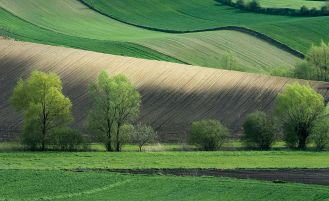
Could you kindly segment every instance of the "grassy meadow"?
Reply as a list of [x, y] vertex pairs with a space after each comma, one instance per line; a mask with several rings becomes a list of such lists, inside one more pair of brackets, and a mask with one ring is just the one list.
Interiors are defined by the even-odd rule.
[[157, 201], [170, 200], [193, 201], [204, 200], [213, 201], [211, 200], [251, 201], [264, 200], [264, 196], [269, 200], [287, 200], [309, 201], [313, 200], [322, 201], [328, 200], [329, 194], [327, 187], [313, 185], [291, 184], [275, 184], [267, 182], [207, 177], [192, 177], [158, 176], [129, 175], [101, 172], [73, 172], [61, 171], [13, 170], [0, 170], [0, 181], [2, 184], [0, 188], [0, 200], [21, 200], [22, 196], [26, 200], [118, 200], [122, 201], [127, 200], [150, 200]]
[[117, 153], [95, 152], [74, 152], [70, 153], [60, 152], [4, 152], [0, 153], [0, 169], [73, 169], [77, 168], [122, 169], [136, 169], [159, 168], [208, 168], [225, 169], [248, 168], [329, 168], [329, 160], [328, 162], [329, 153], [325, 152], [321, 153], [317, 152], [276, 151], [268, 151], [264, 152], [258, 151], [228, 151], [206, 152], [176, 152], [169, 151], [165, 152], [125, 152]]

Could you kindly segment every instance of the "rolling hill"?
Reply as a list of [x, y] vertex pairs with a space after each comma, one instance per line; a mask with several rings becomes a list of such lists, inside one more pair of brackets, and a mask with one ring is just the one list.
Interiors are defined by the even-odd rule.
[[[110, 55], [62, 47], [56, 47], [1, 39], [0, 44], [0, 89], [1, 93], [0, 102], [0, 123], [5, 124], [14, 124], [18, 126], [21, 121], [19, 116], [9, 104], [9, 100], [14, 86], [19, 78], [28, 76], [32, 70], [38, 70], [55, 72], [59, 74], [63, 81], [64, 93], [70, 97], [73, 103], [73, 110], [76, 122], [75, 126], [83, 128], [88, 107], [87, 87], [89, 83], [95, 79], [99, 72], [103, 69], [107, 71], [112, 75], [120, 73], [125, 74], [138, 88], [142, 95], [142, 109], [140, 121], [150, 124], [159, 131], [162, 140], [174, 140], [185, 139], [185, 132], [190, 123], [195, 120], [207, 118], [213, 118], [221, 120], [234, 131], [240, 130], [241, 122], [245, 115], [256, 110], [271, 111], [276, 96], [286, 84], [294, 82], [304, 82], [306, 81], [246, 73], [199, 67], [173, 63], [140, 59]], [[328, 83], [318, 82], [311, 82], [311, 85], [318, 89], [321, 93], [327, 96], [329, 87]]]
[[[168, 0], [164, 1], [158, 0], [151, 0], [147, 1], [139, 0], [80, 0], [96, 10], [108, 16], [126, 23], [158, 29], [185, 32], [197, 32], [229, 26], [245, 27], [264, 34], [287, 45], [296, 50], [306, 53], [312, 44], [317, 44], [322, 40], [329, 41], [329, 16], [323, 17], [295, 17], [261, 14], [244, 11], [227, 6], [214, 0], [192, 0], [188, 1], [182, 0]], [[275, 5], [284, 5], [292, 1], [294, 5], [302, 5], [302, 0], [288, 0], [274, 1], [262, 0]], [[308, 4], [320, 4], [324, 2], [305, 1]]]
[[0, 23], [0, 33], [19, 40], [23, 40], [54, 45], [60, 45], [113, 54], [169, 61], [218, 68], [223, 68], [223, 55], [228, 51], [234, 52], [239, 61], [237, 70], [250, 72], [263, 73], [268, 74], [273, 68], [280, 67], [285, 67], [292, 68], [300, 59], [284, 49], [280, 48], [249, 33], [244, 33], [231, 30], [220, 30], [208, 32], [188, 33], [184, 34], [174, 33], [168, 33], [146, 29], [123, 23], [100, 14], [90, 9], [85, 5], [75, 0], [0, 0], [0, 16], [2, 20]]

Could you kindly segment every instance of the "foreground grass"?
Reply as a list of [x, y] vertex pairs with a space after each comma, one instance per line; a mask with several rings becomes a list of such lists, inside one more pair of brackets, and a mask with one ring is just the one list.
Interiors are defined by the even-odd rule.
[[75, 153], [51, 152], [18, 152], [0, 153], [0, 169], [61, 169], [84, 168], [108, 168], [131, 169], [156, 168], [214, 168], [223, 169], [246, 168], [329, 168], [329, 152], [318, 153], [314, 152], [306, 152], [272, 151], [267, 152], [253, 151], [223, 151], [219, 152], [144, 152], [140, 153], [136, 152], [109, 153], [103, 152], [79, 152]]
[[143, 200], [161, 201], [168, 200], [196, 201], [199, 200], [205, 201], [220, 200], [240, 201], [274, 200], [315, 201], [329, 200], [329, 192], [327, 187], [313, 185], [291, 184], [277, 184], [265, 182], [220, 178], [202, 177], [153, 176], [129, 175], [101, 172], [86, 172], [44, 171], [22, 170], [0, 170], [0, 200], [107, 200], [119, 201], [132, 200], [136, 201]]

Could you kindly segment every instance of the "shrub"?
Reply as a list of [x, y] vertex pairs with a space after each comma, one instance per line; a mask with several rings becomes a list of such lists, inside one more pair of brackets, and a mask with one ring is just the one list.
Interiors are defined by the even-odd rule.
[[[36, 150], [41, 149], [43, 141], [42, 134], [39, 130], [39, 127], [37, 123], [33, 121], [37, 121], [35, 120], [30, 120], [30, 119], [24, 122], [24, 127], [22, 135], [20, 137], [21, 143], [29, 149], [32, 150]], [[44, 143], [46, 143], [45, 141]]]
[[316, 149], [319, 151], [321, 151], [325, 149], [329, 144], [329, 106], [328, 104], [325, 110], [318, 120], [315, 124], [311, 132], [310, 139], [310, 141], [314, 143], [316, 145]]
[[300, 15], [305, 15], [309, 14], [309, 10], [304, 4], [300, 9], [300, 13], [299, 11]]
[[246, 144], [248, 146], [252, 147], [256, 147], [262, 150], [266, 150], [270, 149], [277, 138], [277, 132], [274, 123], [274, 121], [263, 112], [258, 111], [250, 114], [247, 116], [243, 124], [244, 131], [244, 135], [242, 139]]
[[132, 139], [133, 143], [137, 144], [139, 148], [139, 151], [142, 151], [142, 147], [147, 144], [155, 142], [157, 138], [158, 137], [156, 132], [154, 131], [152, 127], [140, 124], [137, 124], [134, 129], [134, 131], [132, 135]]
[[257, 11], [261, 9], [260, 3], [256, 0], [254, 0], [250, 2], [247, 4], [247, 9], [251, 10], [252, 11]]
[[236, 7], [241, 9], [245, 8], [245, 4], [244, 0], [238, 0], [236, 3]]
[[52, 132], [51, 137], [52, 144], [54, 145], [54, 148], [62, 150], [70, 151], [78, 149], [81, 144], [82, 146], [83, 140], [83, 138], [81, 134], [77, 131], [73, 129], [69, 128], [60, 128], [56, 129]]
[[316, 71], [315, 67], [312, 66], [305, 62], [304, 62], [297, 64], [294, 70], [294, 76], [297, 78], [302, 79], [313, 80], [317, 80], [318, 78], [318, 71]]
[[323, 150], [328, 146], [329, 142], [329, 120], [327, 119], [321, 119], [317, 122], [316, 122], [314, 127], [312, 130], [310, 137], [310, 141], [314, 142], [318, 151], [322, 151]]
[[290, 77], [293, 77], [295, 72], [294, 71], [294, 70], [288, 67], [278, 67], [276, 68], [271, 69], [270, 74], [273, 76]]
[[127, 123], [122, 126], [120, 126], [120, 135], [115, 135], [113, 138], [114, 144], [115, 142], [116, 151], [118, 151], [118, 152], [122, 150], [122, 146], [130, 141], [132, 137], [132, 132], [133, 134], [134, 129], [133, 125]]
[[213, 120], [203, 120], [199, 121], [193, 122], [191, 127], [188, 133], [188, 139], [190, 144], [193, 144], [198, 146], [202, 149], [208, 151], [213, 151], [220, 148], [224, 142], [225, 142], [229, 135], [229, 132], [227, 128], [222, 125], [219, 121]]

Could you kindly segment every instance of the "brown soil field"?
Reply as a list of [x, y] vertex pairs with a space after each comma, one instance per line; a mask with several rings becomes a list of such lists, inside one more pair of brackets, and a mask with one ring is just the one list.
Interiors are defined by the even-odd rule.
[[165, 175], [188, 176], [205, 176], [222, 177], [226, 177], [242, 179], [251, 179], [267, 181], [271, 181], [275, 183], [284, 183], [288, 182], [310, 184], [329, 185], [329, 169], [234, 169], [230, 170], [212, 169], [187, 169], [181, 168], [183, 169], [77, 169], [72, 171], [84, 172], [82, 171], [105, 171], [122, 173], [150, 175], [150, 174]]
[[[220, 120], [235, 133], [241, 130], [241, 123], [246, 114], [258, 110], [270, 112], [277, 94], [283, 89], [286, 84], [294, 82], [304, 82], [308, 81], [262, 75], [214, 69], [164, 62], [116, 56], [62, 47], [58, 47], [0, 39], [0, 128], [11, 127], [19, 128], [23, 118], [9, 105], [9, 99], [16, 82], [21, 78], [25, 78], [34, 70], [58, 73], [63, 80], [64, 94], [70, 97], [73, 103], [73, 111], [75, 119], [74, 127], [83, 128], [89, 107], [87, 88], [89, 83], [95, 80], [101, 70], [106, 70], [112, 75], [121, 73], [125, 75], [135, 84], [142, 95], [142, 107], [139, 121], [152, 125], [159, 133], [162, 141], [185, 140], [186, 130], [192, 121], [207, 118]], [[329, 83], [319, 82], [309, 82], [313, 87], [326, 97], [328, 97]]]

